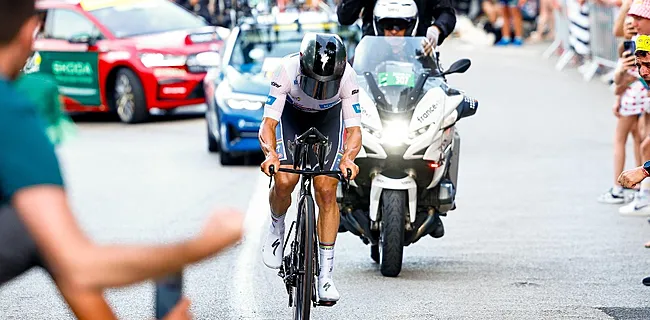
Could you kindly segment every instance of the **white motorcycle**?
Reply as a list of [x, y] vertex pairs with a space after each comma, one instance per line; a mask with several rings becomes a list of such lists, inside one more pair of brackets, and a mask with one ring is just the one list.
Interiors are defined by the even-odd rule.
[[422, 55], [421, 50], [422, 37], [377, 37], [365, 36], [356, 48], [354, 66], [359, 78], [363, 138], [362, 148], [355, 162], [361, 169], [345, 198], [339, 193], [338, 200], [341, 211], [341, 221], [340, 232], [348, 231], [360, 237], [364, 243], [371, 245], [371, 258], [380, 264], [381, 273], [385, 276], [396, 277], [401, 271], [404, 246], [408, 246], [426, 235], [438, 238], [445, 234], [440, 218], [455, 208], [460, 140], [455, 124], [459, 119], [473, 115], [477, 110], [478, 102], [447, 86], [444, 76], [454, 73], [464, 73], [472, 63], [467, 59], [456, 60], [446, 72], [440, 69], [436, 60]]

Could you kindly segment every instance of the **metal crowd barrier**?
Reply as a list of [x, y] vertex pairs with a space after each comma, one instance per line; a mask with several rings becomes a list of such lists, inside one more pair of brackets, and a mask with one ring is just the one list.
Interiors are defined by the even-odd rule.
[[[618, 8], [605, 5], [593, 2], [590, 2], [589, 19], [589, 28], [590, 40], [589, 45], [591, 52], [590, 61], [585, 65], [579, 68], [585, 81], [590, 81], [602, 67], [609, 69], [609, 72], [604, 75], [603, 79], [607, 81], [613, 79], [613, 69], [616, 68], [618, 57], [618, 47], [621, 41], [613, 35], [613, 26], [618, 13]], [[576, 54], [569, 44], [569, 27], [571, 22], [569, 21], [566, 9], [566, 4], [562, 3], [559, 10], [554, 10], [555, 26], [555, 41], [543, 52], [543, 57], [547, 59], [554, 55], [561, 47], [562, 53], [555, 66], [558, 71], [563, 70], [576, 55]]]
[[556, 70], [560, 71], [564, 69], [569, 62], [573, 59], [576, 54], [571, 47], [569, 41], [569, 22], [567, 14], [566, 4], [561, 2], [559, 9], [555, 9], [553, 13], [554, 17], [555, 40], [554, 41], [543, 54], [543, 58], [550, 58], [558, 49], [562, 49], [562, 53], [555, 66]]
[[613, 34], [613, 27], [617, 12], [617, 8], [595, 3], [591, 3], [590, 12], [589, 16], [591, 29], [591, 41], [590, 43], [592, 55], [591, 64], [584, 74], [584, 79], [587, 81], [591, 80], [601, 66], [613, 69], [616, 68], [618, 57], [618, 49], [619, 41]]

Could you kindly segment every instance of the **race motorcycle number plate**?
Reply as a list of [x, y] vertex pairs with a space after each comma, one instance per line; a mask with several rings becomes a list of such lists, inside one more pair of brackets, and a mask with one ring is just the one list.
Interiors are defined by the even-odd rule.
[[415, 78], [413, 73], [398, 72], [383, 72], [378, 74], [378, 84], [380, 87], [389, 86], [401, 86], [414, 87], [415, 82]]

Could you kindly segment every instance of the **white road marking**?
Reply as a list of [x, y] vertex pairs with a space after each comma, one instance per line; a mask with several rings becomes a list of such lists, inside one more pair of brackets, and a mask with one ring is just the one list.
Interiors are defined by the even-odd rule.
[[270, 222], [269, 213], [268, 194], [269, 190], [268, 185], [270, 179], [261, 173], [251, 198], [246, 214], [244, 222], [244, 240], [235, 265], [234, 275], [231, 286], [234, 290], [234, 305], [239, 316], [248, 317], [259, 315], [255, 301], [255, 289], [253, 285], [254, 272], [256, 264], [262, 264], [261, 257], [261, 244], [263, 232]]

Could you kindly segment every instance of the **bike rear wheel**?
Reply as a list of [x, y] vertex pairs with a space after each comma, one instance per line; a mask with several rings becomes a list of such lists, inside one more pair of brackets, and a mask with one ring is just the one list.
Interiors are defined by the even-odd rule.
[[315, 215], [314, 202], [311, 196], [305, 195], [302, 200], [299, 207], [297, 232], [298, 234], [298, 267], [299, 273], [296, 278], [296, 285], [294, 293], [295, 301], [293, 305], [294, 309], [294, 320], [310, 320], [310, 314], [311, 302], [314, 280], [314, 266], [315, 220], [314, 222]]

